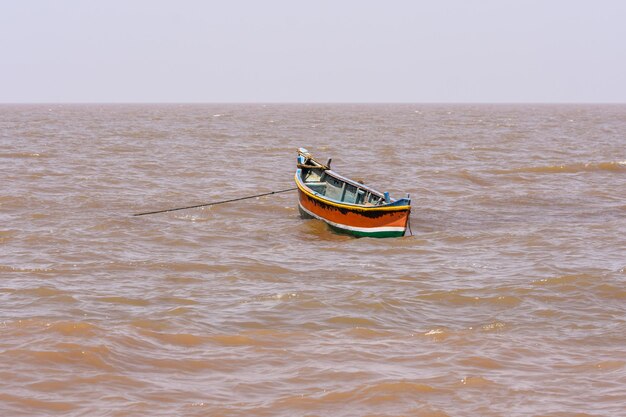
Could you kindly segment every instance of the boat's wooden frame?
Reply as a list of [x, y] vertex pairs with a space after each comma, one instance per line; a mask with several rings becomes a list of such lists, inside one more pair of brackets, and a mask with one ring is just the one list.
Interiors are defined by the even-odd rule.
[[295, 181], [298, 188], [299, 198], [299, 209], [302, 216], [306, 218], [316, 218], [325, 222], [335, 230], [339, 232], [361, 237], [397, 237], [404, 236], [408, 225], [411, 207], [409, 197], [396, 200], [390, 198], [388, 193], [382, 193], [370, 187], [342, 176], [330, 169], [330, 160], [325, 164], [320, 163], [305, 148], [299, 148]]

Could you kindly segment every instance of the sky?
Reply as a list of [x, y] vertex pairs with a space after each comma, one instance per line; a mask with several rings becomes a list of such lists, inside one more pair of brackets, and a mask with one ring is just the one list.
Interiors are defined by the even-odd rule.
[[520, 103], [626, 103], [626, 0], [169, 0], [0, 0], [0, 103], [136, 102], [181, 103], [275, 102]]

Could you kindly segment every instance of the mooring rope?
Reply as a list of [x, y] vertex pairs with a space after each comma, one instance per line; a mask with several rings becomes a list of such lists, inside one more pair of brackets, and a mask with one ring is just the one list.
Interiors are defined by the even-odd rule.
[[189, 209], [221, 204], [239, 201], [247, 199], [255, 198], [275, 194], [282, 193], [296, 190], [297, 186], [292, 188], [264, 193], [248, 196], [226, 200], [208, 203], [199, 204], [190, 206], [174, 208], [154, 211], [133, 214], [133, 216], [139, 216], [155, 214], [168, 212]]
[[318, 165], [320, 166], [315, 165], [299, 164], [297, 164], [297, 168], [304, 169], [316, 169], [329, 170], [330, 168], [324, 165]]

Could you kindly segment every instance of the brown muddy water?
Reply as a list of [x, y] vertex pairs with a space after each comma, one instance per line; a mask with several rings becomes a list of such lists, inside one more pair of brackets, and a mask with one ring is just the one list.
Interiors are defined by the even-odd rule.
[[[626, 416], [626, 105], [215, 105], [0, 105], [0, 416]], [[358, 239], [332, 233], [322, 222], [299, 218], [296, 192], [204, 208], [138, 217], [132, 213], [228, 199], [292, 187], [297, 147], [304, 146], [322, 160], [332, 156], [334, 170], [399, 197], [412, 194], [411, 236], [394, 239]]]

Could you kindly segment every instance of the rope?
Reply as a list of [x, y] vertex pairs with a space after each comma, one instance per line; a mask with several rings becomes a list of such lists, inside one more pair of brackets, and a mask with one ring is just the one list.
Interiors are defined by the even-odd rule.
[[319, 164], [321, 165], [318, 166], [316, 165], [298, 164], [297, 163], [297, 167], [303, 169], [316, 169], [329, 170], [330, 168], [324, 165]]
[[199, 204], [191, 206], [182, 207], [141, 213], [133, 214], [133, 216], [139, 216], [155, 214], [174, 211], [181, 210], [196, 208], [215, 205], [239, 201], [247, 199], [255, 198], [269, 195], [293, 191], [297, 189], [297, 187], [293, 187], [288, 189], [263, 193], [255, 195], [243, 197], [220, 201], [208, 203]]
[[311, 154], [307, 153], [298, 152], [298, 156], [299, 155], [304, 157], [306, 161], [311, 161], [320, 166], [303, 164], [298, 164], [298, 168], [313, 169], [319, 169], [328, 170], [331, 168], [321, 163], [312, 156]]

